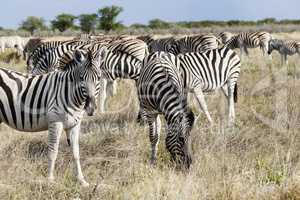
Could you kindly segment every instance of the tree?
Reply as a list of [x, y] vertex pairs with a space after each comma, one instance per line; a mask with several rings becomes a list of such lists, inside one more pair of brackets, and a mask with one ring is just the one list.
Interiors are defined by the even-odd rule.
[[79, 16], [79, 20], [80, 28], [83, 32], [89, 33], [95, 30], [97, 22], [97, 16], [98, 18], [97, 14], [82, 14]]
[[154, 20], [150, 20], [149, 23], [149, 27], [153, 29], [165, 29], [170, 28], [170, 24], [169, 23], [159, 19], [152, 19]]
[[121, 7], [115, 6], [111, 6], [109, 7], [105, 7], [98, 10], [99, 18], [99, 28], [104, 30], [106, 31], [115, 30], [119, 28], [122, 28], [123, 26], [121, 23], [116, 21], [117, 17], [123, 10], [123, 8]]
[[58, 15], [55, 20], [51, 21], [52, 27], [53, 29], [57, 29], [62, 32], [63, 32], [68, 29], [76, 27], [74, 26], [74, 22], [77, 17], [73, 15], [64, 13], [63, 14]]
[[32, 16], [30, 16], [25, 19], [27, 20], [22, 21], [21, 26], [20, 24], [20, 29], [23, 29], [30, 32], [31, 34], [31, 35], [37, 30], [43, 30], [47, 28], [45, 24], [45, 22], [43, 18]]

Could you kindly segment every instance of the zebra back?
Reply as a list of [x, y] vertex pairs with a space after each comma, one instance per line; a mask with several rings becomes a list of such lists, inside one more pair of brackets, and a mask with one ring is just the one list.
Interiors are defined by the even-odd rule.
[[214, 49], [218, 48], [219, 43], [220, 43], [217, 37], [211, 34], [207, 34], [203, 35], [187, 36], [177, 39], [176, 42], [176, 48], [177, 54], [181, 53], [194, 52], [203, 52]]

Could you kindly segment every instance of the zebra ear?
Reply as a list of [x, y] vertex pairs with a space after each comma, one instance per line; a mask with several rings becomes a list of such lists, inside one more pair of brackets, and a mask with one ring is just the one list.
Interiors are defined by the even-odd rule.
[[74, 52], [74, 58], [77, 63], [82, 63], [85, 59], [86, 61], [86, 57], [87, 57], [84, 53], [84, 52], [77, 50]]

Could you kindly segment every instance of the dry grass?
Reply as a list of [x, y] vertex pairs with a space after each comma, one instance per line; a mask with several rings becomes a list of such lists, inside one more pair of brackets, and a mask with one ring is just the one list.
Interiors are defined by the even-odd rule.
[[[201, 114], [192, 132], [193, 165], [188, 175], [173, 169], [164, 145], [164, 129], [162, 135], [158, 155], [158, 165], [154, 168], [149, 167], [150, 148], [147, 127], [139, 126], [135, 123], [137, 108], [136, 99], [133, 84], [128, 81], [121, 81], [117, 96], [111, 98], [108, 105], [110, 112], [93, 119], [94, 124], [84, 121], [84, 133], [81, 137], [81, 158], [83, 171], [87, 179], [92, 185], [88, 188], [82, 188], [77, 184], [72, 172], [72, 155], [64, 137], [61, 140], [60, 150], [56, 166], [57, 184], [48, 184], [45, 177], [47, 173], [47, 159], [46, 132], [40, 133], [21, 133], [1, 125], [0, 140], [0, 199], [126, 199], [130, 200], [135, 199], [189, 199], [228, 199], [232, 200], [249, 199], [272, 199], [277, 200], [300, 199], [300, 161], [299, 108], [300, 102], [299, 83], [299, 66], [300, 61], [297, 56], [291, 58], [289, 66], [285, 67], [279, 67], [280, 60], [278, 55], [274, 54], [272, 60], [262, 57], [260, 50], [252, 50], [249, 58], [243, 58], [242, 72], [239, 83], [239, 101], [236, 106], [237, 119], [234, 129], [223, 128], [227, 117], [220, 113], [225, 113], [224, 104], [225, 100], [218, 93], [206, 96], [215, 124], [211, 129], [206, 126], [207, 122]], [[193, 105], [194, 110], [198, 114], [197, 107]]]

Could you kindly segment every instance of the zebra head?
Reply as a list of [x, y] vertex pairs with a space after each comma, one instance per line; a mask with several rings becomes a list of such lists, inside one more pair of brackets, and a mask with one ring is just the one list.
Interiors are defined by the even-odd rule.
[[186, 112], [178, 115], [172, 124], [168, 125], [166, 141], [166, 146], [169, 151], [171, 155], [171, 159], [173, 162], [174, 160], [177, 165], [177, 167], [185, 169], [189, 169], [190, 165], [191, 165], [192, 161], [191, 155], [189, 151], [190, 147], [190, 142], [189, 140], [190, 132], [194, 123], [195, 118], [194, 113], [190, 110], [192, 109], [187, 108]]
[[79, 79], [80, 84], [79, 84], [82, 92], [85, 99], [85, 105], [84, 107], [88, 116], [92, 116], [96, 108], [96, 103], [95, 99], [98, 94], [100, 82], [101, 74], [99, 67], [99, 66], [106, 55], [106, 49], [102, 49], [101, 51], [96, 51], [88, 50], [86, 53], [82, 51], [78, 50], [75, 51], [74, 56], [74, 60], [77, 65], [75, 71], [77, 79]]
[[271, 39], [269, 42], [268, 46], [269, 46], [268, 50], [268, 54], [271, 54], [273, 50], [277, 50], [279, 49], [282, 44], [283, 46], [283, 41], [281, 40], [275, 39]]

